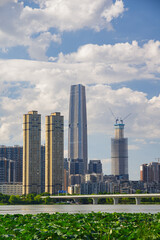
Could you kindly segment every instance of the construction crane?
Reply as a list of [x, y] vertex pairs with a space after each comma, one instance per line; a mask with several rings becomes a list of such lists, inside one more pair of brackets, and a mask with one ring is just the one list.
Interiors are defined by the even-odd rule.
[[110, 108], [109, 109], [110, 111], [115, 120], [116, 124], [120, 121], [121, 124], [123, 124], [123, 121], [128, 118], [131, 114], [132, 113], [127, 114], [123, 119], [121, 118], [116, 117]]

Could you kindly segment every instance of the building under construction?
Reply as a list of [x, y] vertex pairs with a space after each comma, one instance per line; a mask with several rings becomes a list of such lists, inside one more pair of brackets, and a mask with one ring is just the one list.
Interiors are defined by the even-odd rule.
[[124, 138], [124, 125], [123, 120], [120, 120], [116, 119], [115, 128], [115, 138], [112, 138], [111, 141], [111, 167], [112, 175], [114, 175], [118, 176], [123, 179], [129, 179], [128, 170], [128, 139], [126, 138]]

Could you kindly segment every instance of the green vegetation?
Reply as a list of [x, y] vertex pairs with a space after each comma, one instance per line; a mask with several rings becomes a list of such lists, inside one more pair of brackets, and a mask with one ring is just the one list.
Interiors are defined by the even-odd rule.
[[[9, 196], [10, 195], [3, 195], [1, 192], [0, 194], [0, 205], [6, 205], [10, 204], [14, 205], [19, 204], [21, 205], [26, 204], [59, 204], [63, 203], [63, 204], [67, 203], [66, 204], [69, 202], [72, 203], [75, 201], [71, 198], [72, 199], [56, 199], [50, 198], [50, 197], [49, 193], [43, 193], [39, 195], [34, 194], [22, 195], [23, 196], [15, 195], [17, 196], [13, 195]], [[141, 198], [141, 204], [160, 204], [160, 198], [157, 198], [154, 197], [150, 198]], [[119, 204], [135, 204], [135, 198], [119, 198]], [[113, 204], [113, 199], [111, 198], [102, 198], [98, 199], [98, 204]], [[92, 198], [84, 198], [82, 199], [77, 199], [77, 203], [82, 204], [92, 204], [93, 201]], [[47, 197], [43, 199], [40, 197], [45, 196]]]
[[[9, 205], [9, 204], [13, 205], [20, 204], [18, 205], [29, 204], [61, 204], [62, 200], [64, 204], [66, 203], [67, 205], [67, 201], [69, 201], [73, 202], [73, 199], [53, 199], [49, 197], [51, 195], [48, 193], [43, 193], [38, 195], [34, 194], [22, 195], [23, 196], [15, 195], [3, 195], [1, 192], [0, 195], [0, 205]], [[43, 199], [40, 197], [45, 196], [47, 197]], [[90, 201], [86, 202], [89, 203]], [[92, 204], [92, 201], [91, 202]]]
[[26, 215], [17, 214], [13, 215], [0, 215], [0, 239], [6, 239], [10, 240], [17, 239], [27, 240], [34, 239], [40, 239], [44, 240], [49, 239], [84, 239], [100, 239], [98, 240], [117, 239], [121, 240], [124, 239], [131, 240], [137, 239], [141, 240], [160, 239], [160, 213], [156, 214], [147, 214], [139, 213], [135, 214], [121, 213], [96, 213], [92, 212], [87, 214], [77, 214], [59, 213], [53, 214], [43, 213], [35, 215], [28, 214]]
[[3, 195], [1, 192], [0, 195], [0, 204], [37, 204], [44, 203], [44, 200], [41, 199], [41, 195], [31, 194], [25, 195], [27, 196], [21, 195], [23, 196], [15, 195], [17, 196], [13, 195], [9, 196], [10, 195]]

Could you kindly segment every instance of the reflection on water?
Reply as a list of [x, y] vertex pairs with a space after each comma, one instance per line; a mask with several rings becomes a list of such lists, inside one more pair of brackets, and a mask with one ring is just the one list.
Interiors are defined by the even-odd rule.
[[0, 214], [28, 214], [49, 213], [53, 213], [57, 212], [64, 213], [88, 213], [93, 211], [94, 212], [107, 212], [111, 213], [116, 212], [137, 213], [141, 212], [142, 213], [155, 213], [160, 212], [160, 205], [101, 205], [97, 204], [99, 205], [9, 205], [0, 205]]

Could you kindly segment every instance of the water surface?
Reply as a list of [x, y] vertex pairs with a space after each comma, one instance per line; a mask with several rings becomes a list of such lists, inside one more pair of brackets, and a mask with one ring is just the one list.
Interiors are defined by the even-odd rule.
[[32, 214], [45, 213], [49, 213], [51, 214], [56, 212], [65, 213], [88, 213], [93, 211], [94, 212], [106, 212], [110, 213], [117, 212], [122, 213], [120, 212], [131, 213], [155, 213], [160, 212], [160, 205], [99, 205], [101, 204], [95, 205], [90, 205], [86, 204], [88, 205], [0, 205], [0, 214]]

